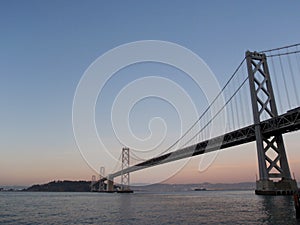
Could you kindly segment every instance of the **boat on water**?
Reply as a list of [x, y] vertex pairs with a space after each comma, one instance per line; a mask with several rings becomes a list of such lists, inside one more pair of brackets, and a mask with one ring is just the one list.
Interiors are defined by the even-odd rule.
[[208, 189], [201, 187], [203, 188], [195, 188], [192, 190], [197, 191], [206, 191]]

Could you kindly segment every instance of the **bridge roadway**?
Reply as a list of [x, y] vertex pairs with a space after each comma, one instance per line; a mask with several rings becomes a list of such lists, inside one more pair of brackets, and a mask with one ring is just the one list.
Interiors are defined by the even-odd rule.
[[[216, 137], [181, 149], [156, 157], [150, 159], [127, 168], [108, 175], [108, 177], [102, 178], [102, 181], [109, 179], [109, 180], [119, 176], [125, 173], [132, 172], [144, 169], [150, 167], [162, 164], [181, 159], [195, 156], [218, 150], [219, 150], [255, 141], [255, 124], [249, 126], [227, 133], [221, 136]], [[298, 130], [300, 127], [300, 106], [287, 112], [281, 115], [264, 121], [259, 124], [261, 128], [262, 132], [265, 137], [269, 137], [279, 133], [283, 134], [286, 133]]]

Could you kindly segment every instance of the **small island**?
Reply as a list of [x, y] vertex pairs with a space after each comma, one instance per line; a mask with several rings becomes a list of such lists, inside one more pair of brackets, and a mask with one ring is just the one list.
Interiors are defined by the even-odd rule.
[[39, 184], [31, 186], [31, 187], [23, 189], [22, 191], [42, 192], [89, 192], [91, 188], [90, 189], [91, 182], [89, 181], [71, 181], [66, 180], [62, 181], [54, 181], [44, 184], [39, 185]]

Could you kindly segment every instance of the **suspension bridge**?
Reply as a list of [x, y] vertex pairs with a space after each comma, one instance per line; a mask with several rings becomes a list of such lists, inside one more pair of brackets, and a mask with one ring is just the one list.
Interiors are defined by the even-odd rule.
[[181, 137], [162, 153], [147, 160], [130, 165], [130, 159], [138, 160], [137, 156], [127, 148], [122, 148], [121, 161], [121, 169], [113, 172], [105, 176], [104, 167], [100, 168], [100, 176], [98, 180], [93, 176], [91, 187], [95, 191], [115, 192], [114, 178], [121, 176], [121, 185], [119, 191], [124, 192], [130, 192], [130, 173], [136, 171], [182, 159], [196, 156], [236, 146], [255, 141], [257, 150], [259, 177], [256, 183], [256, 194], [267, 195], [290, 195], [298, 190], [297, 184], [291, 175], [284, 143], [283, 134], [295, 131], [300, 128], [300, 91], [297, 86], [300, 82], [300, 43], [288, 46], [257, 52], [246, 51], [244, 58], [221, 90], [197, 120]]

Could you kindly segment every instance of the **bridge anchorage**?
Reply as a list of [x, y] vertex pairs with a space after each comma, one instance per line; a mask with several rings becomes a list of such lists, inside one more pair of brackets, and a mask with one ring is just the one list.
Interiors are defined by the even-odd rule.
[[[268, 66], [265, 54], [259, 54], [261, 53], [246, 51], [246, 57], [248, 74], [252, 104], [253, 118], [254, 122], [259, 172], [259, 180], [256, 181], [256, 188], [255, 193], [261, 195], [290, 195], [298, 190], [296, 181], [291, 178], [290, 171], [283, 140], [282, 133], [279, 132], [272, 135], [266, 135], [262, 133], [261, 122], [261, 117], [264, 113], [270, 118], [274, 118], [278, 117], [277, 107], [276, 104]], [[268, 152], [272, 151], [277, 156], [273, 159], [268, 156]]]

